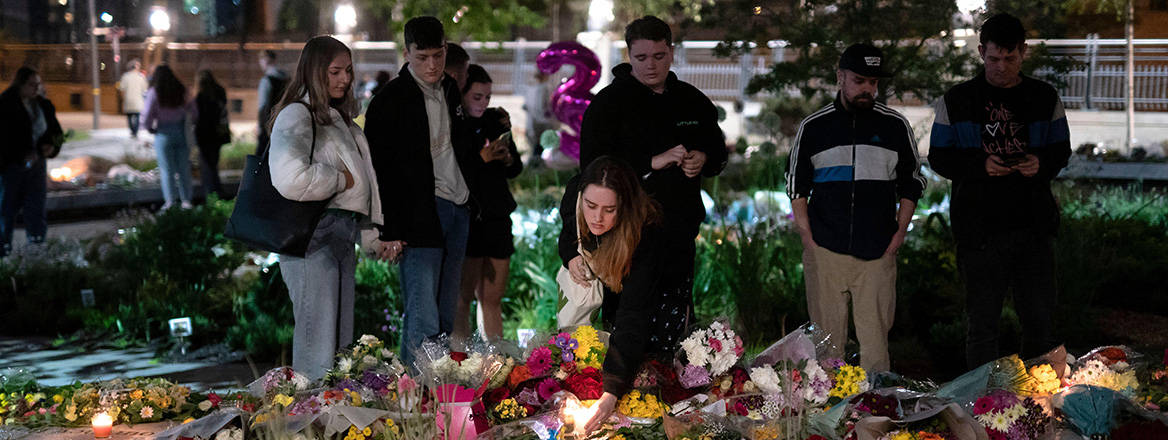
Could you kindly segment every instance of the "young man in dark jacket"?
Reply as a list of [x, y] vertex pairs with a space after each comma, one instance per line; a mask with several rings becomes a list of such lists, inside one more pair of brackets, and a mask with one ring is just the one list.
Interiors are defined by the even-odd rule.
[[[699, 89], [678, 79], [670, 69], [673, 57], [672, 33], [668, 25], [657, 17], [647, 16], [628, 24], [625, 35], [630, 61], [613, 67], [614, 81], [598, 93], [584, 114], [581, 130], [580, 168], [584, 169], [596, 158], [609, 155], [622, 159], [641, 177], [642, 187], [661, 205], [665, 234], [673, 248], [664, 253], [671, 259], [664, 267], [670, 278], [679, 280], [684, 287], [676, 304], [668, 304], [681, 316], [692, 316], [692, 288], [695, 252], [695, 239], [706, 213], [700, 196], [701, 178], [717, 176], [724, 169], [728, 155], [723, 134], [718, 125], [718, 109]], [[561, 257], [575, 279], [583, 277], [584, 272], [574, 243], [561, 243]], [[575, 224], [565, 224], [565, 228], [575, 229]], [[575, 237], [573, 233], [561, 237]]]
[[840, 59], [837, 79], [840, 89], [834, 102], [804, 119], [793, 143], [787, 175], [787, 191], [792, 203], [795, 222], [804, 244], [803, 260], [808, 308], [811, 318], [830, 333], [834, 357], [842, 357], [848, 337], [848, 317], [849, 299], [860, 348], [861, 365], [870, 372], [887, 371], [890, 366], [887, 339], [895, 311], [896, 253], [902, 244], [917, 201], [925, 186], [911, 126], [901, 114], [875, 100], [879, 79], [890, 76], [883, 67], [884, 58], [880, 49], [864, 44], [854, 44], [846, 49]]
[[1013, 288], [1015, 307], [1021, 321], [1023, 333], [1022, 355], [1026, 358], [1038, 356], [1058, 343], [1051, 331], [1051, 314], [1057, 301], [1053, 246], [1060, 214], [1049, 183], [1067, 165], [1070, 154], [1069, 127], [1058, 92], [1048, 84], [1019, 73], [1027, 49], [1022, 22], [1006, 13], [988, 19], [981, 28], [979, 51], [986, 69], [976, 77], [952, 88], [936, 105], [936, 118], [932, 129], [929, 163], [936, 172], [952, 180], [952, 225], [957, 244], [957, 261], [967, 292], [966, 310], [969, 326], [966, 343], [967, 364], [972, 368], [998, 358], [998, 325], [1003, 301], [1009, 289]]
[[50, 101], [42, 96], [42, 82], [36, 71], [25, 66], [18, 70], [12, 83], [0, 96], [0, 133], [4, 133], [4, 140], [0, 142], [0, 241], [0, 256], [7, 255], [11, 248], [16, 215], [22, 211], [29, 243], [43, 242], [47, 231], [45, 204], [47, 193], [47, 180], [46, 159], [54, 157], [58, 154], [64, 139], [62, 129], [55, 115], [55, 108]]
[[386, 219], [379, 238], [387, 243], [391, 261], [401, 255], [405, 316], [401, 356], [406, 365], [413, 366], [414, 352], [425, 338], [452, 331], [468, 232], [470, 191], [467, 183], [472, 182], [473, 160], [477, 160], [477, 150], [467, 147], [468, 138], [461, 127], [461, 96], [454, 79], [444, 74], [446, 43], [442, 24], [435, 17], [416, 17], [407, 22], [404, 28], [407, 65], [371, 101], [366, 114], [365, 130], [380, 188]]

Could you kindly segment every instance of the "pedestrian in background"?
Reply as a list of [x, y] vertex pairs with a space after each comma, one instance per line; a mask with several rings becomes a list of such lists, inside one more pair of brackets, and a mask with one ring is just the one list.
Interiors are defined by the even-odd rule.
[[262, 156], [263, 151], [267, 149], [271, 135], [269, 123], [273, 114], [273, 107], [282, 97], [289, 81], [288, 74], [276, 66], [277, 57], [276, 52], [269, 50], [264, 50], [259, 57], [259, 65], [263, 73], [257, 89], [257, 141], [256, 156]]
[[167, 64], [157, 66], [152, 76], [152, 82], [145, 99], [143, 126], [151, 133], [155, 135], [154, 145], [159, 169], [162, 190], [165, 201], [161, 209], [165, 210], [175, 205], [176, 201], [181, 201], [182, 208], [190, 208], [193, 194], [191, 170], [189, 159], [189, 150], [192, 139], [188, 139], [187, 124], [193, 124], [198, 112], [194, 100], [189, 98], [187, 89]]
[[119, 78], [118, 88], [122, 95], [122, 111], [126, 115], [132, 138], [137, 139], [139, 129], [140, 115], [143, 109], [145, 95], [149, 86], [148, 80], [141, 68], [141, 62], [137, 59], [133, 59], [127, 65], [127, 71]]
[[230, 198], [223, 190], [220, 180], [218, 167], [221, 146], [231, 141], [226, 91], [215, 79], [211, 71], [204, 69], [199, 72], [197, 80], [198, 91], [195, 98], [198, 115], [195, 131], [199, 153], [201, 182], [206, 195], [215, 194], [220, 200]]
[[43, 85], [39, 75], [33, 68], [21, 67], [17, 72], [12, 83], [0, 96], [0, 133], [5, 134], [0, 142], [0, 241], [0, 256], [5, 256], [10, 252], [17, 213], [22, 213], [27, 238], [30, 243], [44, 242], [47, 231], [45, 204], [47, 193], [46, 158], [53, 158], [59, 153], [64, 137], [52, 103], [43, 96]]

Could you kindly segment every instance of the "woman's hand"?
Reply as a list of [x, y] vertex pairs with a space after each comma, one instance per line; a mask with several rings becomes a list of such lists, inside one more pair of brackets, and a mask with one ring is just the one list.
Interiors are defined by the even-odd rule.
[[594, 403], [595, 411], [593, 415], [584, 426], [585, 435], [590, 435], [595, 431], [602, 427], [604, 423], [614, 412], [617, 401], [617, 397], [609, 392], [604, 392], [600, 399]]
[[583, 287], [589, 287], [591, 282], [588, 272], [589, 272], [585, 264], [582, 256], [575, 256], [569, 263], [568, 267], [571, 279], [576, 283]]

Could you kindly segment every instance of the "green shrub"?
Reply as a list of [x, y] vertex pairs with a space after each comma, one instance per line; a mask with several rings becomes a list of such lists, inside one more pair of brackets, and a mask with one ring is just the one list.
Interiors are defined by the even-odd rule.
[[287, 288], [281, 277], [279, 264], [272, 264], [262, 270], [252, 282], [247, 290], [236, 295], [232, 301], [232, 314], [235, 322], [226, 330], [226, 342], [234, 349], [244, 350], [254, 357], [263, 360], [279, 360], [281, 364], [287, 364], [286, 360], [287, 354], [291, 352], [294, 326], [293, 310]]

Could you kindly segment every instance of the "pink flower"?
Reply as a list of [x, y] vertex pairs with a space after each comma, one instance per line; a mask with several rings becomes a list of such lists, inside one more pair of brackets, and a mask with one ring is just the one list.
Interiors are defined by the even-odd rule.
[[716, 352], [721, 352], [722, 350], [722, 346], [721, 341], [715, 338], [709, 338], [708, 342], [711, 348]]
[[994, 409], [991, 397], [987, 396], [984, 396], [977, 399], [975, 403], [973, 411], [974, 415], [981, 415], [989, 412]]
[[534, 349], [527, 360], [526, 364], [528, 368], [533, 376], [540, 376], [547, 372], [552, 365], [551, 350], [546, 347], [539, 347]]
[[742, 339], [736, 335], [735, 338], [735, 346], [734, 348], [736, 356], [742, 356], [744, 353], [744, 345]]
[[408, 392], [412, 391], [417, 388], [417, 382], [410, 378], [408, 374], [404, 374], [398, 381], [398, 390], [404, 392]]
[[549, 377], [538, 384], [538, 393], [541, 401], [549, 401], [553, 395], [562, 389], [559, 383], [556, 379]]
[[791, 370], [791, 380], [795, 383], [797, 384], [801, 382], [802, 378], [801, 374], [799, 370]]

